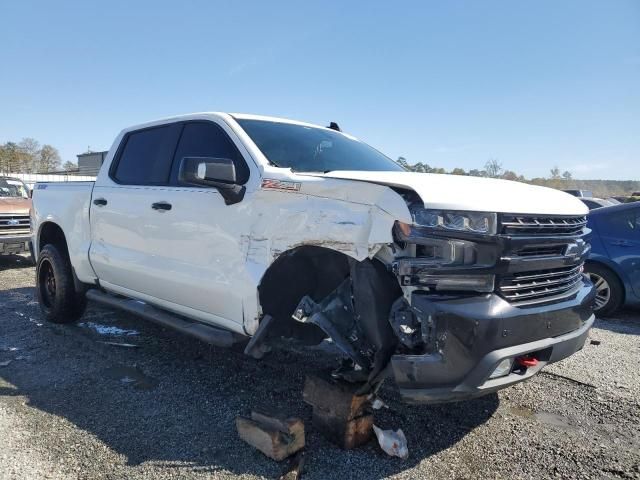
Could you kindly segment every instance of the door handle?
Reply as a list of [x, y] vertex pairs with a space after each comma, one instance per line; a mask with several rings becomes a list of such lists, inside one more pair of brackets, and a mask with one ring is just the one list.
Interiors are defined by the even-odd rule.
[[97, 206], [104, 206], [108, 203], [106, 199], [102, 198], [98, 198], [93, 200], [93, 204]]
[[170, 203], [166, 202], [157, 202], [152, 204], [152, 208], [155, 210], [162, 211], [168, 211], [172, 209], [172, 205]]
[[615, 240], [610, 242], [612, 245], [617, 246], [625, 247], [629, 247], [633, 246], [633, 243], [628, 241], [622, 240]]

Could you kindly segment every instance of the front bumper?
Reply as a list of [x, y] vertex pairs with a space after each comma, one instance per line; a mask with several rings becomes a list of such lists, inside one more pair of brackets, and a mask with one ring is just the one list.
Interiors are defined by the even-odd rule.
[[[594, 320], [592, 306], [595, 293], [592, 285], [586, 278], [577, 292], [559, 303], [516, 308], [495, 293], [478, 296], [433, 296], [413, 292], [411, 306], [421, 314], [430, 327], [430, 353], [420, 354], [394, 355], [391, 360], [394, 376], [404, 400], [410, 403], [437, 403], [468, 399], [487, 394], [528, 379], [549, 364], [563, 359], [582, 349]], [[519, 369], [499, 378], [488, 378], [503, 359], [520, 357], [530, 353], [538, 360], [537, 365]]]
[[0, 236], [0, 254], [17, 254], [29, 251], [29, 245], [32, 237], [28, 234], [26, 235], [4, 235]]

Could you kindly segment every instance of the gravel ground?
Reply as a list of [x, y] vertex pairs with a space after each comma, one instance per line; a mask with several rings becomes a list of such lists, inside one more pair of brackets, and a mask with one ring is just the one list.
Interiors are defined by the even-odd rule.
[[[127, 315], [91, 306], [79, 325], [62, 326], [43, 323], [33, 294], [34, 269], [21, 257], [0, 257], [0, 479], [51, 478], [161, 479], [174, 478], [277, 478], [284, 468], [238, 440], [233, 419], [260, 404], [275, 407], [302, 417], [310, 426], [310, 408], [300, 398], [305, 371], [321, 368], [333, 359], [324, 351], [277, 352], [259, 363], [236, 351], [217, 349]], [[553, 366], [530, 381], [474, 401], [438, 406], [409, 406], [401, 403], [392, 385], [385, 386], [381, 394], [391, 408], [376, 413], [376, 423], [385, 428], [402, 428], [408, 439], [410, 455], [406, 461], [385, 456], [374, 443], [348, 453], [333, 446], [308, 427], [305, 479], [528, 478], [640, 478], [640, 381], [637, 368], [640, 355], [640, 311], [625, 311], [615, 319], [599, 320], [585, 349], [571, 358]], [[121, 347], [102, 342], [130, 343], [137, 347]]]

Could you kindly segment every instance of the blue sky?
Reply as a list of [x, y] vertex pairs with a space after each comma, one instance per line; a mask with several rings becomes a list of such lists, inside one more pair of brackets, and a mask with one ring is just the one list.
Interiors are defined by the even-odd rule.
[[211, 110], [256, 113], [288, 117], [323, 124], [332, 121], [394, 158], [403, 155], [412, 163], [420, 161], [446, 168], [481, 168], [489, 158], [497, 158], [504, 166], [528, 177], [545, 176], [555, 164], [581, 178], [640, 179], [640, 1], [467, 1], [416, 2], [144, 1], [19, 1], [0, 4], [0, 142], [29, 136], [58, 147], [65, 162], [90, 146], [94, 150], [107, 149], [119, 130], [128, 125], [174, 114]]

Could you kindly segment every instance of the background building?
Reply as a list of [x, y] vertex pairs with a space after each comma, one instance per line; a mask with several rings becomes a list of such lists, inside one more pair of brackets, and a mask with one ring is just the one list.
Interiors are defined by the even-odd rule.
[[89, 152], [77, 155], [78, 173], [80, 175], [91, 175], [95, 176], [103, 163], [108, 151], [102, 151], [100, 152]]

